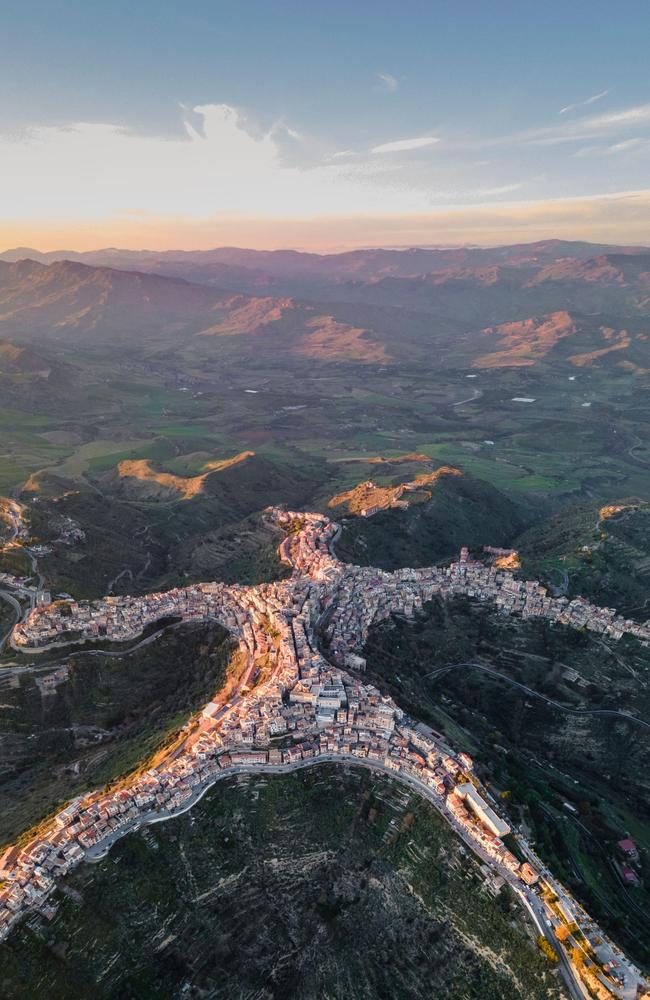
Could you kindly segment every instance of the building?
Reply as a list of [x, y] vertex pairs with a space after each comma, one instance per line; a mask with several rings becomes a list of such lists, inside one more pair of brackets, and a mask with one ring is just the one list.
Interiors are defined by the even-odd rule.
[[455, 792], [457, 796], [462, 799], [484, 826], [499, 838], [506, 836], [510, 831], [510, 827], [498, 816], [470, 783], [464, 783], [456, 787]]

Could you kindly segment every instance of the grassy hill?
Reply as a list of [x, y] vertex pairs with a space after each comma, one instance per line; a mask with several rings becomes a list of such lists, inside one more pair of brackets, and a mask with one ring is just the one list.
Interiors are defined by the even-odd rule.
[[[223, 684], [234, 645], [222, 627], [202, 624], [169, 629], [154, 643], [131, 653], [72, 651], [69, 656], [39, 656], [35, 662], [45, 669], [36, 673], [0, 674], [0, 725], [4, 734], [0, 751], [0, 844], [10, 843], [79, 791], [94, 789], [137, 768], [161, 742], [174, 737], [190, 715], [201, 708]], [[49, 692], [40, 686], [42, 679], [64, 666], [68, 675]]]
[[520, 908], [509, 895], [490, 896], [478, 867], [431, 808], [395, 784], [360, 771], [322, 768], [283, 777], [242, 779], [219, 783], [190, 813], [127, 838], [102, 862], [75, 871], [65, 895], [57, 893], [58, 913], [50, 925], [20, 928], [0, 949], [0, 988], [8, 1000], [43, 991], [53, 1000], [70, 997], [137, 997], [141, 1000], [182, 995], [223, 1000], [290, 997], [300, 1000], [366, 1000], [371, 997], [429, 1000], [433, 990], [438, 1000], [560, 1000], [565, 994], [555, 973], [524, 928]]
[[209, 471], [193, 478], [156, 470], [144, 462], [124, 462], [92, 480], [72, 481], [48, 474], [31, 478], [23, 495], [29, 505], [32, 540], [48, 548], [38, 561], [52, 592], [64, 591], [79, 597], [100, 597], [108, 591], [139, 593], [203, 579], [234, 579], [239, 571], [243, 582], [253, 583], [282, 573], [276, 554], [278, 534], [260, 513], [268, 506], [282, 503], [299, 506], [307, 502], [315, 487], [315, 464], [288, 465], [248, 453], [232, 459], [213, 460]]
[[337, 550], [342, 559], [362, 565], [375, 565], [387, 570], [405, 566], [423, 566], [456, 556], [461, 546], [508, 545], [537, 512], [531, 504], [512, 501], [490, 484], [466, 474], [461, 476], [442, 476], [428, 488], [432, 497], [405, 510], [385, 510], [366, 518], [347, 518]]
[[614, 606], [625, 614], [642, 621], [650, 617], [648, 594], [650, 583], [650, 507], [647, 501], [632, 497], [613, 500], [608, 504], [583, 503], [564, 509], [548, 520], [523, 533], [514, 543], [521, 553], [523, 574], [542, 576], [553, 588], [564, 590], [571, 596], [583, 595], [604, 606]]
[[[539, 853], [611, 935], [644, 965], [650, 963], [650, 893], [650, 729], [625, 717], [627, 712], [646, 722], [650, 716], [650, 652], [634, 640], [618, 643], [542, 621], [525, 621], [504, 617], [488, 607], [464, 598], [449, 602], [432, 601], [416, 619], [373, 627], [364, 651], [369, 677], [416, 717], [424, 720], [479, 760], [479, 774], [495, 795], [502, 797], [511, 817], [527, 827]], [[642, 856], [643, 888], [625, 889], [614, 867], [617, 841], [628, 834], [638, 842]], [[599, 712], [621, 712], [618, 717]]]

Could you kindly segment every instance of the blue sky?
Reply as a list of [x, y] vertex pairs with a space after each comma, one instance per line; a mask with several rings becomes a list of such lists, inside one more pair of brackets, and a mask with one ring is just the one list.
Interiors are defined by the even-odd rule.
[[[142, 228], [165, 219], [188, 241], [192, 223], [198, 240], [208, 238], [210, 220], [243, 218], [293, 220], [424, 215], [515, 203], [528, 206], [642, 192], [650, 186], [650, 76], [646, 70], [650, 7], [647, 2], [459, 2], [302, 0], [179, 2], [97, 2], [5, 2], [0, 13], [1, 59], [0, 151], [7, 181], [0, 217], [9, 233], [94, 225], [109, 232], [118, 220]], [[576, 218], [585, 225], [584, 203]]]

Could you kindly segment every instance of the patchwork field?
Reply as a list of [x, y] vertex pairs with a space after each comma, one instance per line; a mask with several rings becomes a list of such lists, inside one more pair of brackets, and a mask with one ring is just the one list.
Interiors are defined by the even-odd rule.
[[[25, 503], [26, 536], [0, 552], [0, 571], [27, 577], [52, 594], [85, 598], [152, 591], [208, 578], [249, 584], [282, 577], [277, 532], [263, 512], [271, 503], [330, 512], [344, 524], [338, 552], [348, 561], [390, 569], [447, 561], [464, 545], [515, 547], [523, 575], [539, 577], [557, 596], [584, 594], [642, 620], [648, 617], [650, 570], [650, 374], [647, 252], [548, 241], [531, 249], [380, 251], [318, 259], [216, 250], [214, 259], [124, 258], [0, 266], [3, 303], [0, 348], [0, 494]], [[24, 927], [0, 956], [1, 995], [180, 996], [190, 978], [200, 995], [265, 999], [293, 990], [298, 997], [395, 997], [455, 998], [560, 997], [558, 982], [503, 895], [492, 899], [473, 863], [424, 805], [365, 775], [323, 772], [217, 789], [187, 817], [129, 839], [95, 868], [75, 874], [52, 922]], [[369, 674], [404, 707], [474, 754], [488, 783], [589, 910], [648, 968], [650, 861], [648, 768], [648, 650], [533, 623], [513, 622], [461, 601], [372, 632], [367, 649]], [[221, 631], [170, 628], [158, 640], [135, 650], [84, 650], [34, 660], [35, 673], [9, 648], [0, 657], [0, 840], [17, 836], [78, 790], [113, 780], [145, 760], [223, 683], [231, 647]], [[641, 885], [624, 887], [615, 843], [627, 833], [639, 844]], [[17, 612], [4, 600], [0, 605], [0, 636]], [[56, 670], [65, 671], [51, 695], [38, 682]], [[86, 956], [90, 943], [100, 957], [90, 968]]]

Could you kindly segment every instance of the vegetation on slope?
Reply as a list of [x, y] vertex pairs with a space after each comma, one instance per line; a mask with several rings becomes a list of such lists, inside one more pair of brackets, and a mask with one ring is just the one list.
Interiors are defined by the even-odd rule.
[[650, 617], [648, 594], [650, 586], [650, 507], [646, 501], [635, 498], [624, 498], [601, 506], [595, 502], [573, 505], [523, 533], [514, 543], [521, 553], [523, 575], [541, 577], [555, 590], [565, 590], [570, 597], [580, 595], [588, 597], [599, 605], [616, 607], [624, 614], [641, 621]]
[[527, 935], [519, 907], [509, 895], [491, 897], [476, 864], [431, 807], [396, 784], [361, 771], [320, 767], [283, 777], [246, 778], [220, 783], [189, 813], [126, 838], [99, 865], [80, 867], [55, 896], [60, 908], [54, 920], [19, 929], [0, 949], [0, 990], [8, 1000], [39, 992], [54, 1000], [70, 997], [210, 997], [219, 1000], [291, 998], [298, 1000], [366, 1000], [378, 996], [411, 1000], [556, 1000], [565, 995], [552, 966], [540, 955], [532, 933]]
[[[201, 708], [222, 687], [233, 648], [232, 641], [221, 626], [201, 624], [170, 628], [154, 642], [131, 652], [72, 652], [31, 673], [0, 673], [0, 725], [3, 737], [0, 747], [0, 843], [8, 843], [76, 793], [97, 787], [136, 768], [167, 737], [175, 735], [190, 715]], [[63, 667], [69, 675], [49, 689], [47, 679]], [[39, 657], [35, 666], [43, 666]]]
[[[423, 719], [475, 756], [487, 784], [504, 797], [511, 816], [525, 824], [540, 853], [597, 920], [641, 963], [650, 964], [650, 806], [650, 652], [633, 639], [616, 642], [544, 622], [504, 618], [495, 611], [463, 598], [449, 604], [433, 601], [417, 619], [373, 627], [365, 650], [370, 678], [415, 716]], [[615, 863], [619, 858], [616, 842], [629, 834], [636, 839], [642, 854], [641, 887], [625, 887]]]
[[383, 510], [368, 518], [357, 518], [346, 521], [341, 539], [337, 544], [337, 551], [344, 560], [362, 565], [375, 565], [385, 569], [427, 565], [456, 556], [462, 546], [507, 545], [531, 517], [532, 506], [511, 501], [495, 488], [470, 476], [444, 475], [432, 485], [430, 500], [404, 510]]

